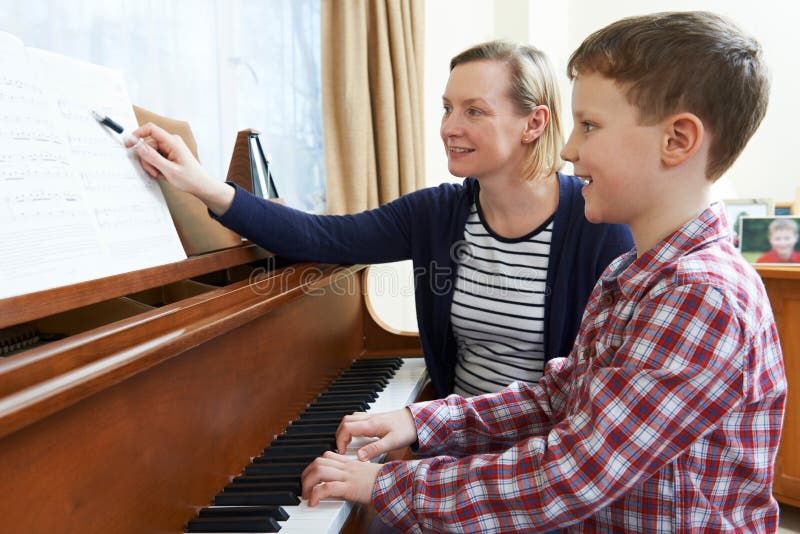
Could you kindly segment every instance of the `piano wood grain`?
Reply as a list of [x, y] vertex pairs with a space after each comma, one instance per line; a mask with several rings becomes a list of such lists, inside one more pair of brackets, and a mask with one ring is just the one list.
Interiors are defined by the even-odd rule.
[[[387, 336], [378, 344], [365, 341], [365, 333], [374, 325], [363, 304], [361, 265], [341, 268], [300, 265], [274, 273], [282, 281], [267, 292], [245, 280], [19, 354], [0, 362], [0, 480], [2, 528], [15, 532], [177, 532], [236, 473], [351, 360], [367, 352], [365, 346], [385, 354], [410, 345], [402, 354], [421, 353], [417, 340]], [[146, 275], [159, 283], [179, 278], [168, 265], [165, 272]], [[46, 308], [46, 294], [34, 298], [40, 312]], [[68, 302], [74, 287], [55, 299]], [[149, 284], [135, 282], [126, 287], [141, 290]], [[9, 317], [8, 302], [1, 301], [0, 308]], [[229, 262], [213, 260], [211, 270]]]

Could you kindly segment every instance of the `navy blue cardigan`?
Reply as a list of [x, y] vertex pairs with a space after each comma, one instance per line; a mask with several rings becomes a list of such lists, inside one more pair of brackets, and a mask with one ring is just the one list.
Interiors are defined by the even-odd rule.
[[[231, 208], [217, 220], [234, 231], [280, 256], [294, 260], [350, 264], [382, 263], [411, 259], [414, 267], [416, 308], [420, 339], [432, 383], [438, 395], [444, 396], [453, 392], [456, 360], [456, 344], [451, 329], [450, 316], [459, 246], [464, 239], [465, 222], [478, 191], [477, 180], [469, 177], [460, 184], [446, 184], [413, 192], [375, 209], [351, 215], [313, 215], [255, 197], [238, 187]], [[631, 235], [626, 226], [588, 223], [584, 216], [584, 201], [580, 192], [582, 185], [577, 178], [559, 174], [559, 203], [555, 216], [547, 275], [544, 322], [544, 352], [548, 359], [567, 354], [571, 349], [578, 331], [585, 304], [599, 276], [612, 259], [634, 247]]]

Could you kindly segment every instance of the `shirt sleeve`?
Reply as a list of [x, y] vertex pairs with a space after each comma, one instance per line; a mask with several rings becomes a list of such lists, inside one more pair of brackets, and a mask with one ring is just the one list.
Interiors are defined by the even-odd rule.
[[[406, 462], [391, 462], [381, 468], [373, 493], [373, 503], [384, 521], [405, 531], [518, 532], [550, 529], [575, 523], [599, 510], [657, 472], [714, 427], [742, 400], [746, 382], [743, 378], [750, 345], [743, 326], [720, 291], [704, 285], [684, 285], [641, 301], [633, 312], [618, 347], [598, 341], [588, 360], [576, 349], [559, 368], [547, 368], [542, 386], [517, 384], [496, 396], [444, 401], [414, 409], [421, 450], [442, 450], [452, 445], [455, 451], [473, 452], [481, 447], [468, 445], [475, 435], [478, 443], [496, 443], [487, 435], [496, 427], [502, 436], [522, 436], [538, 427], [529, 425], [523, 410], [532, 408], [534, 421], [544, 413], [547, 381], [569, 379], [564, 412], [548, 433], [531, 436], [500, 452], [461, 457], [457, 454]], [[582, 339], [596, 339], [584, 332]]]
[[443, 399], [413, 404], [408, 407], [416, 420], [419, 440], [415, 450], [418, 454], [428, 456], [441, 453], [464, 455], [503, 450], [528, 437], [547, 434], [553, 425], [553, 421], [563, 408], [569, 375], [563, 372], [566, 358], [556, 358], [547, 363], [545, 376], [537, 384], [514, 383], [500, 392], [469, 398], [453, 395]]
[[423, 204], [426, 194], [423, 190], [400, 198], [375, 209], [351, 215], [314, 215], [258, 197], [230, 183], [237, 190], [231, 206], [222, 216], [216, 217], [222, 224], [270, 251], [293, 260], [333, 263], [377, 263], [403, 260], [411, 257], [411, 223], [414, 207]]

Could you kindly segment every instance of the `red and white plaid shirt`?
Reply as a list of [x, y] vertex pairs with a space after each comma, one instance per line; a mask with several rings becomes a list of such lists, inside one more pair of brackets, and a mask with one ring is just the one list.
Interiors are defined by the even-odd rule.
[[558, 528], [578, 532], [776, 532], [779, 508], [772, 495], [773, 465], [779, 442], [786, 397], [786, 380], [776, 327], [761, 279], [732, 246], [722, 206], [717, 203], [638, 259], [632, 251], [612, 262], [596, 286], [585, 311], [580, 332], [570, 356], [550, 361], [539, 384], [514, 383], [502, 392], [466, 399], [456, 396], [410, 406], [417, 425], [420, 455], [450, 454], [408, 462], [390, 462], [381, 468], [372, 500], [383, 521], [409, 532], [527, 532]]

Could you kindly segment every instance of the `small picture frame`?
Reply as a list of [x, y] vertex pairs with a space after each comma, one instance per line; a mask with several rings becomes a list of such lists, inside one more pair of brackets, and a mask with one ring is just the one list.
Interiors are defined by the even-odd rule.
[[764, 198], [750, 198], [748, 199], [731, 199], [723, 201], [726, 207], [726, 213], [732, 236], [736, 245], [739, 246], [739, 235], [740, 219], [747, 216], [760, 217], [772, 217], [774, 214], [774, 203], [772, 199]]
[[748, 262], [756, 264], [800, 264], [800, 216], [783, 216], [761, 217], [742, 216], [739, 220], [738, 236], [740, 236], [739, 249], [743, 256]]
[[778, 216], [787, 215], [795, 215], [794, 210], [794, 202], [775, 202], [774, 215]]

